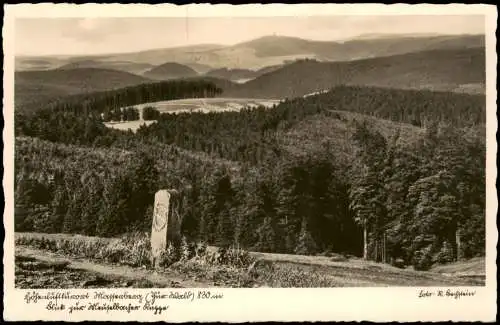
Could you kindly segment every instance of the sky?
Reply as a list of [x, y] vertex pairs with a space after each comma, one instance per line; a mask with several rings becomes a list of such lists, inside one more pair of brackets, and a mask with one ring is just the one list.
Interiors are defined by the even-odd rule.
[[83, 55], [130, 52], [153, 49], [199, 44], [215, 44], [230, 45], [268, 35], [290, 36], [314, 40], [333, 41], [346, 39], [365, 34], [406, 34], [410, 33], [465, 34], [483, 34], [485, 30], [484, 16], [462, 15], [447, 16], [439, 15], [415, 16], [364, 16], [256, 17], [216, 17], [210, 18], [200, 17], [186, 18], [180, 17], [170, 18], [148, 17], [132, 18], [19, 18], [15, 20], [15, 55]]

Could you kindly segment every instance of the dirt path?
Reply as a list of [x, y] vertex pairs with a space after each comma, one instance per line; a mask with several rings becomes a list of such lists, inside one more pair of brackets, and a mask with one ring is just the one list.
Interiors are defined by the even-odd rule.
[[[96, 274], [107, 281], [116, 282], [126, 282], [131, 283], [140, 282], [152, 284], [156, 287], [187, 287], [191, 288], [200, 287], [217, 287], [209, 282], [194, 281], [174, 272], [157, 272], [150, 270], [119, 265], [111, 265], [99, 264], [85, 260], [76, 260], [49, 252], [20, 246], [15, 248], [16, 258], [29, 261], [36, 261], [48, 263], [61, 266], [69, 272], [79, 273]], [[50, 276], [55, 277], [52, 273]], [[79, 283], [74, 286], [78, 287]], [[36, 272], [33, 276], [37, 276]]]
[[[258, 266], [249, 270], [238, 270], [221, 267], [204, 267], [194, 264], [180, 264], [157, 273], [149, 269], [103, 263], [99, 261], [85, 260], [20, 245], [16, 245], [16, 286], [19, 273], [19, 282], [26, 286], [38, 285], [38, 276], [43, 275], [47, 284], [55, 283], [54, 276], [67, 285], [79, 286], [89, 278], [110, 278], [117, 286], [150, 287], [276, 287], [299, 286], [354, 287], [400, 286], [481, 286], [485, 284], [484, 266], [484, 257], [445, 266], [438, 266], [427, 272], [415, 271], [410, 268], [402, 269], [385, 264], [366, 261], [355, 257], [336, 254], [328, 256], [313, 256], [249, 252], [252, 257], [259, 261]], [[41, 273], [36, 265], [29, 265], [29, 260], [19, 261], [22, 257], [50, 263], [66, 263], [64, 270], [52, 275], [49, 268], [43, 266]], [[16, 233], [16, 236], [39, 237], [57, 239], [73, 240], [80, 236], [63, 234], [26, 234]], [[116, 240], [111, 238], [82, 237], [84, 241], [100, 240]], [[208, 251], [217, 251], [216, 247], [208, 246]]]

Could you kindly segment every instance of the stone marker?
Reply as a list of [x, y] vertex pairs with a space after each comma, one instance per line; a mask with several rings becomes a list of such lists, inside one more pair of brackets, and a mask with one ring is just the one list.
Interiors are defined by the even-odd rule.
[[151, 238], [152, 260], [153, 267], [158, 267], [159, 258], [166, 249], [167, 245], [167, 241], [176, 241], [180, 239], [180, 221], [178, 207], [178, 196], [176, 190], [160, 190], [155, 195], [154, 209], [153, 214]]

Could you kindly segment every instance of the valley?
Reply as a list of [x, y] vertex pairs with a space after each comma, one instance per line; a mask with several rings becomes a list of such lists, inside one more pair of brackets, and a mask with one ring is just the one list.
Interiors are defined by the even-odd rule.
[[139, 111], [140, 119], [135, 121], [127, 121], [105, 122], [104, 124], [108, 127], [120, 130], [128, 130], [135, 131], [143, 125], [149, 125], [155, 122], [154, 120], [143, 120], [142, 117], [144, 107], [153, 107], [161, 113], [166, 114], [193, 113], [209, 113], [226, 112], [231, 111], [236, 112], [242, 109], [247, 108], [251, 109], [260, 106], [270, 108], [274, 105], [278, 104], [279, 100], [266, 100], [238, 98], [193, 98], [189, 99], [172, 100], [168, 101], [152, 102], [131, 106]]
[[140, 84], [179, 79], [192, 80], [197, 79], [212, 80], [223, 89], [223, 97], [236, 98], [261, 98], [278, 100], [306, 95], [341, 85], [371, 86], [404, 89], [421, 89], [476, 94], [485, 94], [485, 49], [477, 48], [422, 51], [393, 56], [338, 62], [325, 62], [308, 59], [290, 62], [277, 67], [272, 65], [259, 71], [223, 70], [209, 71], [202, 75], [185, 65], [174, 63], [167, 63], [153, 68], [141, 75], [109, 69], [95, 68], [79, 68], [38, 71], [16, 72], [15, 83], [16, 99], [15, 104], [19, 109], [32, 110], [66, 96], [113, 89]]
[[146, 103], [135, 106], [136, 108], [141, 109], [148, 106], [154, 107], [160, 111], [160, 113], [171, 113], [194, 112], [201, 112], [206, 113], [213, 112], [238, 111], [246, 107], [252, 108], [250, 107], [263, 106], [269, 108], [279, 103], [279, 100], [260, 99], [248, 98], [229, 98], [224, 97], [220, 98], [201, 98], [183, 99], [167, 101]]

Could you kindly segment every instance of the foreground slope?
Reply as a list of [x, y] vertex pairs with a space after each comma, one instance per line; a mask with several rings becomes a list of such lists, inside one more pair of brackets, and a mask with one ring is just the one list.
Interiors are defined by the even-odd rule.
[[[250, 259], [256, 261], [249, 266], [245, 265], [228, 267], [221, 264], [209, 264], [199, 256], [186, 261], [175, 263], [157, 272], [146, 269], [148, 260], [144, 261], [141, 268], [124, 265], [107, 263], [94, 257], [70, 256], [52, 248], [57, 245], [49, 245], [50, 249], [39, 249], [35, 248], [42, 239], [48, 243], [63, 243], [84, 245], [90, 248], [98, 242], [104, 247], [121, 241], [117, 238], [103, 238], [79, 236], [71, 236], [62, 234], [16, 233], [16, 286], [27, 288], [39, 287], [42, 280], [45, 285], [54, 286], [48, 279], [29, 280], [24, 276], [23, 262], [39, 263], [54, 267], [57, 278], [64, 277], [64, 273], [86, 273], [93, 281], [84, 281], [75, 275], [76, 281], [69, 281], [63, 278], [65, 287], [90, 287], [98, 280], [103, 285], [114, 283], [119, 286], [150, 287], [284, 287], [354, 287], [409, 286], [445, 285], [450, 286], [483, 285], [484, 278], [477, 279], [448, 276], [433, 272], [416, 272], [410, 269], [405, 270], [386, 265], [338, 255], [330, 257], [263, 253], [250, 252]], [[217, 247], [209, 247], [205, 255], [217, 256]]]

